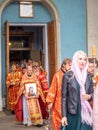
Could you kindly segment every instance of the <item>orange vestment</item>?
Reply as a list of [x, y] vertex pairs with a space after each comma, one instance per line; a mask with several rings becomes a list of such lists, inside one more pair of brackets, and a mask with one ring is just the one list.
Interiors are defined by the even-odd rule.
[[98, 72], [95, 76], [96, 83], [98, 84]]
[[43, 92], [45, 97], [46, 97], [48, 90], [48, 83], [46, 77], [46, 73], [44, 72], [39, 72], [41, 73], [37, 76], [40, 82], [42, 89]]
[[22, 72], [22, 67], [18, 67], [17, 70], [18, 72]]
[[[34, 97], [30, 98], [26, 100], [27, 104], [30, 117], [31, 121], [32, 121], [33, 125], [39, 124], [43, 122], [42, 117], [42, 116], [39, 104], [38, 97]], [[33, 73], [32, 77], [28, 77], [26, 72], [23, 76], [20, 89], [19, 92], [17, 100], [16, 105], [17, 106], [18, 101], [20, 98], [22, 94], [26, 93], [25, 85], [31, 83], [36, 83], [37, 91], [37, 95], [41, 95], [39, 96], [41, 97], [43, 102], [45, 102], [44, 94], [43, 93], [41, 87], [37, 78]], [[16, 110], [17, 112], [16, 114], [15, 112], [16, 116], [16, 120], [20, 119], [17, 117], [20, 115], [17, 114], [18, 112], [18, 110]], [[15, 108], [17, 109], [19, 108]]]
[[46, 98], [46, 101], [49, 105], [49, 103], [53, 103], [52, 110], [52, 119], [53, 129], [56, 130], [60, 130], [62, 116], [61, 109], [61, 92], [62, 82], [62, 78], [64, 74], [61, 70], [62, 69], [58, 70], [54, 76], [53, 77], [51, 85], [49, 89], [49, 91]]
[[[45, 97], [45, 99], [48, 91], [48, 83], [46, 77], [46, 73], [44, 72], [39, 72], [41, 73], [37, 76], [39, 81], [40, 81], [40, 84]], [[40, 105], [43, 118], [43, 119], [47, 119], [49, 117], [49, 113], [47, 111], [47, 104], [43, 102], [41, 98], [39, 96], [39, 101]]]
[[23, 73], [19, 72], [15, 71], [17, 72], [12, 72], [8, 73], [8, 75], [6, 79], [6, 83], [7, 87], [8, 97], [7, 96], [8, 100], [8, 109], [10, 110], [14, 110], [16, 101], [17, 99], [17, 95], [19, 90], [20, 84], [22, 78], [22, 74]]

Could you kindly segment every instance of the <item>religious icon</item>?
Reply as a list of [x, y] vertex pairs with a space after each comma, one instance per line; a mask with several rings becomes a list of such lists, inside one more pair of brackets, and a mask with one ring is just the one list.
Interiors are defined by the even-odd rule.
[[37, 83], [27, 83], [26, 85], [25, 83], [25, 88], [26, 92], [30, 98], [31, 97], [32, 97], [37, 95], [36, 84]]
[[20, 17], [29, 17], [27, 18], [32, 17], [33, 17], [33, 2], [31, 1], [20, 1], [19, 4]]

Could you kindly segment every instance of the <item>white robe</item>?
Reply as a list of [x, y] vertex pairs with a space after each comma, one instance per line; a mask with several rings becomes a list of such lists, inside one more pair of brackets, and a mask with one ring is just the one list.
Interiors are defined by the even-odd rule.
[[32, 122], [31, 122], [29, 113], [26, 100], [26, 98], [23, 94], [22, 99], [23, 97], [23, 124], [26, 125], [32, 125]]

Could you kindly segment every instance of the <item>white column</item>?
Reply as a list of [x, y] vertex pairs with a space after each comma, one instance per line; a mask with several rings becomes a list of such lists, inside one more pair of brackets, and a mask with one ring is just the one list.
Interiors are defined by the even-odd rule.
[[1, 66], [2, 68], [1, 63], [1, 54], [2, 50], [1, 45], [1, 15], [0, 18], [0, 110], [1, 112], [3, 107], [2, 104], [2, 79]]
[[88, 37], [87, 35], [88, 47], [88, 56], [91, 57], [92, 57], [92, 48], [91, 50], [92, 46], [92, 45], [96, 45], [97, 55], [96, 57], [98, 58], [98, 12], [97, 14], [98, 10], [98, 0], [87, 0], [87, 33]]

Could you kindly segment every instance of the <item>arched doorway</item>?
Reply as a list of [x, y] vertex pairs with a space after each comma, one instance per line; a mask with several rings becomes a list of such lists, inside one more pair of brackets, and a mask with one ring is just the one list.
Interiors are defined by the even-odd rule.
[[[59, 17], [57, 9], [56, 9], [54, 4], [53, 3], [53, 2], [45, 0], [45, 1], [40, 0], [38, 1], [35, 0], [33, 1], [40, 2], [45, 6], [46, 6], [51, 14], [52, 17], [54, 22], [51, 22], [48, 24], [48, 28], [51, 28], [51, 29], [49, 29], [48, 29], [48, 33], [49, 35], [49, 30], [51, 34], [51, 32], [53, 28], [53, 32], [55, 29], [55, 33], [54, 33], [56, 37], [55, 38], [54, 40], [53, 37], [50, 36], [49, 41], [50, 45], [48, 44], [50, 46], [48, 46], [50, 49], [50, 51], [48, 51], [51, 55], [51, 50], [54, 50], [54, 57], [55, 61], [52, 65], [52, 60], [54, 60], [50, 58], [52, 58], [50, 55], [49, 64], [50, 62], [49, 66], [49, 70], [51, 75], [50, 78], [51, 79], [53, 74], [58, 68], [61, 62], [60, 49], [60, 28]], [[0, 8], [0, 14], [2, 14], [3, 9], [9, 4], [13, 2], [12, 0], [6, 0], [8, 1], [3, 1]], [[0, 86], [2, 86], [2, 83], [1, 76], [2, 78], [1, 74], [2, 76], [1, 70], [0, 72], [0, 77], [1, 83], [0, 81]], [[0, 104], [2, 104], [2, 93], [0, 93], [0, 102], [1, 102]], [[55, 39], [55, 44], [52, 46], [51, 46], [54, 41]], [[1, 63], [0, 65], [0, 70], [2, 69]], [[0, 58], [0, 62], [2, 62], [1, 56]], [[9, 63], [7, 62], [7, 69], [9, 65], [8, 65]], [[0, 48], [2, 49], [2, 47], [0, 43]], [[0, 24], [1, 22], [1, 16], [0, 18]], [[2, 33], [1, 30], [0, 28], [0, 33]], [[9, 43], [9, 39], [6, 40], [8, 40], [7, 42]], [[2, 105], [0, 108], [2, 109]], [[2, 41], [0, 41], [1, 44]], [[2, 50], [0, 52], [1, 53]], [[9, 59], [8, 57], [7, 59]], [[46, 65], [47, 67], [47, 64]]]

